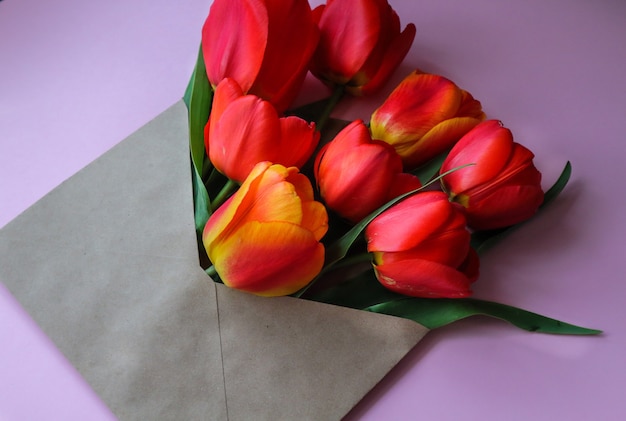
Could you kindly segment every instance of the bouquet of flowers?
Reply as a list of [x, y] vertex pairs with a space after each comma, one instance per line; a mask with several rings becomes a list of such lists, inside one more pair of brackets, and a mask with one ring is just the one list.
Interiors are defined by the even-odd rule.
[[[571, 170], [568, 162], [555, 184], [544, 193], [531, 150], [514, 141], [512, 133], [500, 121], [487, 118], [479, 101], [445, 77], [416, 70], [407, 76], [368, 119], [349, 122], [330, 118], [332, 110], [345, 95], [364, 96], [381, 89], [409, 51], [417, 30], [411, 23], [402, 30], [399, 17], [385, 0], [332, 0], [312, 10], [307, 0], [215, 0], [202, 31], [202, 43], [196, 67], [184, 98], [188, 108], [196, 228], [202, 265], [213, 279], [235, 289], [262, 296], [291, 296], [408, 318], [432, 329], [478, 313], [503, 319], [525, 330], [569, 334], [596, 334], [600, 331], [579, 327], [506, 305], [470, 298], [472, 285], [479, 277], [479, 254], [549, 204], [567, 184]], [[328, 98], [299, 108], [291, 108], [309, 71], [330, 88]]]

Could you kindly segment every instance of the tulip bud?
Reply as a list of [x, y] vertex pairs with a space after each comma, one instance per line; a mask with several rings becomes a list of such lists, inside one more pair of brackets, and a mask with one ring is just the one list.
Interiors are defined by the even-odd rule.
[[345, 85], [348, 92], [355, 95], [367, 94], [376, 90], [386, 81], [404, 58], [411, 46], [416, 32], [414, 24], [409, 24], [401, 33], [399, 17], [386, 0], [328, 0], [326, 5], [318, 6], [313, 12], [320, 29], [320, 41], [311, 64], [311, 71], [319, 79], [332, 86]]
[[205, 129], [205, 144], [208, 155], [215, 168], [229, 178], [241, 183], [258, 162], [268, 161], [286, 166], [302, 167], [311, 156], [319, 141], [320, 135], [315, 129], [315, 125], [295, 116], [279, 118], [277, 112], [271, 104], [253, 95], [244, 95], [241, 89], [234, 80], [226, 78], [216, 87], [210, 119]]
[[448, 201], [447, 196], [443, 192], [430, 191], [415, 194], [386, 210], [369, 224], [365, 232], [369, 252], [373, 253], [373, 265], [378, 279], [381, 284], [392, 291], [409, 296], [433, 298], [441, 297], [452, 298], [465, 297], [471, 295], [470, 286], [478, 277], [478, 256], [470, 246], [470, 234], [466, 227], [465, 217], [460, 209]]
[[418, 177], [402, 173], [402, 162], [391, 146], [383, 142], [371, 139], [368, 129], [361, 120], [356, 120], [347, 126], [330, 142], [323, 147], [317, 155], [314, 169], [316, 181], [322, 197], [327, 206], [341, 216], [355, 223], [398, 195], [421, 187]]
[[465, 134], [485, 118], [480, 102], [474, 99], [471, 94], [461, 89], [444, 77], [415, 71], [405, 78], [394, 90], [380, 107], [372, 114], [370, 124], [373, 138], [382, 140], [392, 145], [401, 157], [406, 170], [414, 169], [440, 154], [446, 152]]
[[490, 120], [481, 123], [463, 137], [453, 148], [441, 168], [442, 173], [466, 164], [475, 164], [457, 170], [442, 178], [442, 186], [449, 194], [451, 199], [464, 207], [469, 225], [475, 230], [486, 230], [506, 227], [523, 221], [533, 216], [543, 201], [544, 194], [541, 187], [541, 174], [533, 164], [534, 153], [514, 141], [511, 131], [501, 125], [500, 121]]
[[202, 48], [208, 79], [215, 88], [223, 78], [233, 78], [242, 88], [244, 92], [256, 95], [271, 102], [281, 114], [287, 109], [298, 93], [308, 70], [308, 65], [319, 39], [319, 31], [313, 19], [311, 10], [307, 0], [285, 0], [281, 1], [259, 0], [214, 0], [202, 31]]
[[208, 256], [225, 285], [261, 296], [279, 296], [292, 294], [307, 285], [320, 271], [324, 262], [324, 246], [319, 242], [329, 228], [326, 210], [321, 203], [314, 201], [311, 182], [294, 167], [289, 168], [265, 162], [256, 165], [239, 190], [224, 203], [209, 219], [203, 232], [202, 240]]

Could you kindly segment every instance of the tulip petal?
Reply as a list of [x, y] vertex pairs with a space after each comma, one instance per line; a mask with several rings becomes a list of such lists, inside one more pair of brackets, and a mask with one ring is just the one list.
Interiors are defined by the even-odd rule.
[[314, 200], [314, 193], [313, 188], [310, 181], [307, 176], [303, 174], [298, 172], [296, 167], [290, 167], [286, 169], [286, 173], [285, 180], [293, 185], [299, 197], [305, 202]]
[[227, 107], [235, 100], [243, 96], [243, 93], [238, 83], [234, 79], [226, 78], [219, 83], [215, 89], [211, 106], [211, 110], [208, 121], [205, 127], [204, 133], [205, 147], [208, 156], [210, 156], [210, 140], [211, 134], [217, 122], [221, 117]]
[[395, 36], [400, 33], [400, 23], [399, 18], [387, 2], [387, 0], [371, 0], [370, 3], [377, 8], [378, 21], [380, 26], [376, 44], [369, 53], [366, 60], [361, 67], [352, 77], [347, 86], [350, 93], [355, 94], [361, 94], [361, 87], [367, 84], [376, 73], [382, 64], [383, 59]]
[[315, 50], [319, 39], [319, 31], [314, 22], [310, 7], [308, 2], [299, 0], [264, 0], [270, 20], [267, 46], [260, 71], [256, 82], [249, 92], [269, 100], [281, 112], [287, 109], [298, 93], [298, 89], [304, 80], [308, 69], [308, 65]]
[[280, 221], [289, 222], [295, 224], [300, 224], [303, 218], [301, 200], [296, 193], [294, 186], [290, 183], [283, 181], [269, 181], [267, 182], [263, 179], [272, 175], [267, 172], [262, 175], [258, 189], [258, 194], [254, 196], [253, 202], [242, 204], [248, 207], [246, 212], [239, 221], [239, 225], [250, 221], [256, 221], [265, 222]]
[[469, 279], [461, 272], [451, 267], [434, 262], [416, 259], [417, 260], [404, 261], [383, 265], [375, 266], [376, 275], [382, 285], [395, 292], [409, 296], [431, 298], [459, 298], [471, 295]]
[[338, 83], [347, 83], [362, 67], [377, 43], [380, 32], [380, 20], [379, 11], [375, 3], [369, 0], [356, 0], [352, 2], [340, 1], [328, 2], [321, 15], [319, 23], [321, 34], [313, 65], [315, 74], [315, 63], [322, 63], [329, 67], [328, 71], [336, 77]]
[[248, 91], [256, 78], [261, 67], [268, 37], [268, 15], [263, 0], [243, 0], [234, 2], [230, 0], [215, 0], [202, 30], [202, 46], [208, 77], [214, 87], [224, 78], [231, 77], [239, 83], [244, 92]]
[[231, 78], [225, 78], [219, 83], [215, 89], [211, 107], [210, 119], [215, 122], [219, 120], [227, 107], [236, 100], [245, 95], [237, 82]]
[[404, 166], [409, 169], [418, 167], [433, 158], [451, 148], [464, 135], [480, 123], [480, 120], [470, 117], [454, 117], [437, 124], [422, 137], [419, 142], [415, 142], [407, 147], [402, 155]]
[[409, 173], [397, 173], [393, 178], [385, 203], [401, 195], [420, 188], [422, 187], [422, 184], [417, 176]]
[[481, 103], [477, 100], [468, 92], [464, 90], [461, 90], [462, 97], [460, 106], [457, 112], [457, 116], [462, 117], [472, 117], [477, 119], [481, 121], [485, 119], [486, 117], [485, 113], [483, 112]]
[[498, 120], [488, 120], [479, 124], [459, 140], [449, 153], [441, 168], [442, 173], [466, 164], [476, 164], [445, 175], [443, 179], [444, 184], [454, 186], [454, 194], [460, 194], [478, 185], [489, 182], [499, 174], [508, 162], [513, 148], [513, 139], [510, 130], [502, 126]]
[[455, 116], [461, 102], [461, 93], [458, 87], [446, 78], [436, 75], [424, 74], [417, 71], [404, 79], [394, 90], [383, 104], [372, 114], [371, 121], [372, 138], [383, 140], [393, 145], [401, 156], [405, 156], [412, 145], [438, 123], [451, 118]]
[[401, 261], [419, 259], [431, 261], [439, 263], [455, 268], [459, 267], [465, 260], [469, 250], [470, 234], [465, 227], [465, 219], [461, 217], [463, 224], [456, 227], [451, 227], [445, 231], [441, 232], [436, 232], [432, 236], [421, 241], [406, 251], [385, 252], [381, 252], [376, 261], [377, 264], [384, 265]]
[[401, 161], [394, 151], [385, 144], [371, 143], [373, 144], [364, 144], [344, 152], [340, 159], [322, 161], [320, 168], [321, 177], [318, 181], [321, 194], [328, 206], [342, 216], [353, 222], [357, 222], [385, 203], [393, 177], [401, 171]]
[[264, 296], [280, 296], [294, 293], [310, 282], [321, 270], [324, 260], [324, 246], [316, 240], [311, 232], [299, 226], [283, 222], [263, 223], [252, 221], [240, 227], [236, 232], [217, 247], [211, 250], [210, 258], [224, 283], [233, 288]]
[[246, 203], [247, 206], [243, 206], [244, 201], [249, 194], [257, 191], [261, 176], [273, 164], [268, 162], [261, 162], [255, 166], [246, 179], [239, 188], [224, 204], [214, 211], [204, 228], [202, 238], [204, 246], [208, 249], [222, 238], [228, 236], [237, 225], [247, 212], [249, 204], [249, 199]]
[[368, 240], [368, 251], [378, 251], [393, 252], [407, 250], [413, 247], [428, 238], [446, 224], [455, 213], [445, 194], [441, 192], [421, 192], [405, 199], [387, 210], [373, 220], [368, 226], [365, 233]]
[[372, 141], [367, 128], [361, 120], [356, 120], [346, 127], [329, 143], [318, 154], [315, 161], [315, 176], [321, 195], [328, 206], [343, 217], [353, 222], [357, 222], [370, 213], [385, 203], [393, 178], [402, 171], [402, 162], [391, 146], [381, 141]]
[[528, 219], [536, 213], [543, 200], [543, 191], [536, 185], [513, 185], [511, 186], [503, 186], [497, 189], [487, 196], [480, 197], [480, 200], [473, 200], [474, 198], [470, 196], [468, 207], [466, 211], [468, 223], [473, 229], [480, 230], [489, 230], [513, 225]]
[[279, 120], [280, 126], [280, 143], [276, 147], [280, 153], [280, 159], [274, 162], [287, 166], [294, 166], [300, 168], [306, 163], [313, 153], [319, 142], [320, 137], [320, 133], [315, 130], [315, 123], [310, 124], [299, 117], [292, 116], [288, 117], [284, 117]]
[[220, 119], [213, 123], [209, 137], [209, 156], [212, 162], [219, 171], [236, 181], [242, 182], [257, 163], [263, 161], [276, 161], [276, 141], [280, 135], [280, 127], [277, 113], [270, 103], [252, 95], [247, 95], [234, 101], [224, 111]]
[[385, 54], [376, 72], [367, 83], [355, 92], [355, 90], [347, 89], [354, 95], [368, 95], [380, 89], [388, 80], [397, 67], [398, 67], [409, 51], [416, 35], [416, 27], [413, 23], [407, 25], [405, 29], [394, 39], [388, 47], [384, 50]]
[[302, 227], [312, 232], [316, 240], [319, 242], [328, 231], [328, 217], [326, 209], [323, 204], [316, 201], [302, 202], [302, 207], [303, 217], [301, 223]]

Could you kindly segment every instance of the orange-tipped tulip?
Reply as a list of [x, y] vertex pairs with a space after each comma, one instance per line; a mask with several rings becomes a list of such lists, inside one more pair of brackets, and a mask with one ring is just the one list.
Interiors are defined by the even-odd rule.
[[287, 109], [298, 93], [308, 70], [308, 65], [319, 39], [319, 31], [313, 19], [310, 7], [306, 0], [214, 0], [202, 31], [202, 47], [208, 78], [214, 88], [223, 79], [227, 77], [235, 79], [245, 92], [256, 95], [271, 102], [281, 112]]
[[268, 161], [286, 166], [302, 167], [310, 157], [319, 141], [320, 135], [315, 129], [315, 125], [295, 116], [279, 118], [277, 112], [271, 104], [253, 95], [244, 95], [236, 81], [226, 78], [216, 87], [211, 115], [205, 131], [205, 144], [209, 158], [215, 167], [229, 178], [241, 183], [258, 162]]
[[370, 223], [365, 232], [368, 243], [368, 251], [373, 253], [373, 265], [379, 282], [390, 290], [409, 296], [434, 298], [438, 297], [457, 298], [469, 296], [471, 283], [477, 279], [479, 263], [477, 254], [470, 246], [470, 234], [466, 227], [465, 217], [460, 209], [449, 201], [445, 193], [432, 191], [418, 193], [389, 208]]
[[261, 296], [279, 296], [292, 294], [308, 284], [320, 271], [324, 262], [324, 246], [319, 242], [329, 228], [326, 210], [321, 203], [314, 201], [313, 191], [310, 181], [295, 168], [263, 162], [256, 166], [237, 192], [210, 217], [205, 227], [202, 238], [208, 256], [225, 285]]
[[322, 197], [327, 206], [341, 216], [355, 223], [398, 195], [419, 188], [421, 185], [417, 177], [402, 173], [402, 162], [391, 146], [383, 142], [372, 140], [365, 124], [360, 120], [356, 120], [347, 126], [329, 143], [324, 146], [317, 155], [315, 165], [315, 177]]
[[389, 77], [408, 53], [416, 32], [414, 24], [409, 24], [402, 32], [399, 17], [385, 0], [328, 0], [326, 5], [318, 6], [313, 12], [320, 29], [320, 41], [312, 61], [311, 70], [316, 77], [332, 86], [345, 85], [348, 92], [358, 95], [373, 92], [386, 82]]
[[500, 121], [490, 120], [480, 124], [461, 139], [453, 148], [441, 168], [442, 173], [465, 164], [475, 164], [453, 172], [442, 179], [443, 188], [450, 194], [450, 198], [466, 208], [468, 223], [473, 229], [486, 230], [506, 227], [523, 221], [534, 215], [543, 200], [544, 194], [541, 187], [541, 174], [534, 165], [532, 152], [514, 141], [511, 131], [501, 125]]
[[373, 138], [382, 140], [392, 145], [402, 158], [405, 169], [413, 169], [451, 148], [461, 137], [485, 118], [480, 102], [474, 99], [471, 94], [461, 89], [445, 77], [415, 71], [405, 78], [395, 89], [385, 101], [372, 115], [370, 125]]

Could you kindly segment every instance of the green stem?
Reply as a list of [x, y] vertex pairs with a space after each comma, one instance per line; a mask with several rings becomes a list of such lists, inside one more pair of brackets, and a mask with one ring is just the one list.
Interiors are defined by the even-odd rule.
[[205, 271], [209, 276], [213, 277], [217, 275], [217, 272], [214, 266], [212, 265], [205, 270]]
[[211, 203], [211, 209], [215, 210], [228, 199], [233, 192], [238, 188], [238, 184], [234, 181], [229, 179], [224, 186]]
[[333, 110], [339, 102], [343, 96], [345, 92], [345, 85], [339, 85], [334, 88], [332, 95], [329, 99], [316, 124], [317, 131], [321, 132], [327, 123]]

